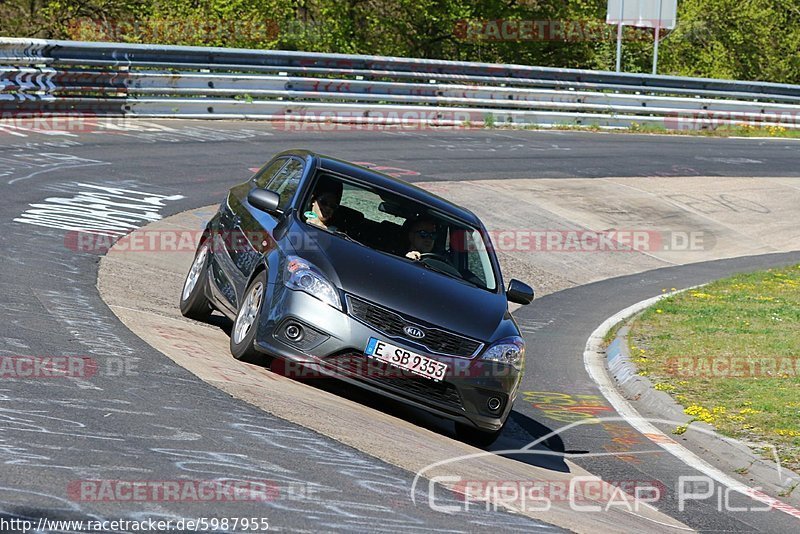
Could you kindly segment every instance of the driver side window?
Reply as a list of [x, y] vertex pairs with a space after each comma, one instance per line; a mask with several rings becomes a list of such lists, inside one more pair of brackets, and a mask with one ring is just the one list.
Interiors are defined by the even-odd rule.
[[303, 161], [295, 158], [290, 158], [288, 162], [275, 176], [268, 184], [267, 188], [279, 194], [281, 198], [277, 209], [284, 210], [287, 208], [299, 186], [303, 174], [304, 166]]
[[280, 158], [275, 161], [261, 170], [252, 178], [258, 187], [265, 190], [272, 179], [285, 164], [287, 162], [287, 158]]

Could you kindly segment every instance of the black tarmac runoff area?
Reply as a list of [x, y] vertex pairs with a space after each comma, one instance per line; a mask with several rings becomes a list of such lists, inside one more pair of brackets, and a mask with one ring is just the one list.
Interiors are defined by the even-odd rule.
[[[226, 121], [126, 121], [99, 131], [46, 132], [0, 127], [0, 246], [0, 355], [7, 359], [71, 357], [70, 364], [95, 366], [95, 371], [66, 378], [35, 379], [0, 374], [0, 527], [15, 519], [32, 521], [32, 532], [73, 532], [73, 528], [40, 523], [40, 519], [157, 519], [237, 518], [268, 519], [270, 530], [360, 532], [560, 532], [557, 527], [516, 514], [479, 509], [447, 515], [432, 509], [421, 489], [414, 505], [409, 496], [414, 475], [314, 432], [265, 413], [202, 382], [127, 330], [103, 302], [96, 289], [98, 256], [77, 253], [69, 246], [70, 230], [20, 222], [23, 212], [40, 209], [48, 198], [96, 194], [99, 203], [120, 194], [118, 220], [132, 229], [173, 213], [220, 202], [231, 184], [243, 181], [276, 152], [301, 147], [347, 160], [391, 168], [397, 176], [412, 182], [546, 178], [661, 177], [800, 177], [800, 142], [789, 139], [741, 139], [555, 131], [476, 130], [280, 130], [267, 123]], [[606, 415], [615, 415], [585, 370], [582, 355], [589, 334], [609, 316], [666, 288], [684, 288], [731, 274], [800, 261], [800, 253], [749, 257], [667, 268], [581, 286], [548, 295], [514, 313], [528, 340], [528, 362], [522, 390], [597, 400]], [[668, 453], [642, 455], [643, 462], [627, 462], [614, 455], [599, 455], [613, 436], [633, 430], [623, 424], [575, 426], [545, 444], [606, 481], [658, 481], [671, 490], [679, 477], [700, 474]], [[127, 501], [107, 498], [115, 481], [162, 481], [161, 492], [169, 483], [188, 480], [263, 481], [267, 492], [281, 492], [282, 498], [180, 503], [159, 497]], [[716, 500], [694, 501], [681, 509], [673, 491], [656, 508], [697, 530], [713, 532], [792, 532], [800, 530], [800, 521], [782, 513], [731, 512], [719, 509]], [[507, 430], [494, 447], [512, 449], [568, 424], [537, 407], [544, 403], [519, 398]], [[561, 470], [553, 456], [531, 455], [518, 460]], [[204, 531], [245, 533], [248, 529], [218, 522]], [[733, 493], [730, 503], [747, 510], [760, 504]], [[79, 219], [82, 214], [66, 203], [63, 212]], [[658, 449], [643, 439], [632, 450]], [[459, 497], [441, 494], [440, 505]]]

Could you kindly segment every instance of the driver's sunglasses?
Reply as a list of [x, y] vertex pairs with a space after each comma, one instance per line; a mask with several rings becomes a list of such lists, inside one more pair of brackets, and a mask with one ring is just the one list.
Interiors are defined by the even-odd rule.
[[433, 239], [436, 237], [436, 233], [423, 230], [419, 230], [415, 232], [418, 236], [424, 239]]

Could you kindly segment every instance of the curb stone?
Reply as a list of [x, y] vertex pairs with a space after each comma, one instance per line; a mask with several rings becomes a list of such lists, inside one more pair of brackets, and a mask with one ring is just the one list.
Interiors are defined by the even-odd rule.
[[[667, 393], [656, 389], [648, 378], [639, 374], [629, 352], [628, 337], [631, 323], [639, 314], [625, 320], [625, 324], [618, 331], [615, 338], [606, 349], [606, 367], [624, 397], [636, 406], [638, 412], [660, 419], [667, 419], [688, 426], [688, 430], [679, 436], [670, 433], [675, 429], [661, 429], [676, 440], [685, 441], [684, 445], [700, 453], [702, 457], [747, 484], [756, 486], [766, 493], [792, 504], [800, 504], [800, 486], [786, 496], [782, 493], [800, 483], [800, 475], [785, 468], [778, 468], [777, 463], [758, 456], [749, 445], [741, 441], [718, 434], [712, 426], [699, 421], [691, 422], [693, 418], [685, 414], [682, 407]], [[739, 474], [745, 468], [745, 474]]]

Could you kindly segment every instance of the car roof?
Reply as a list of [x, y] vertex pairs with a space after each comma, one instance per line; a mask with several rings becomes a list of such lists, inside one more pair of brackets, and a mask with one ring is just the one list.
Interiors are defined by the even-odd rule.
[[293, 155], [305, 158], [310, 158], [315, 161], [317, 168], [355, 178], [359, 181], [395, 192], [433, 208], [453, 216], [477, 227], [483, 226], [478, 217], [472, 212], [434, 194], [411, 184], [379, 172], [339, 159], [305, 150], [291, 150], [279, 154], [283, 156]]

